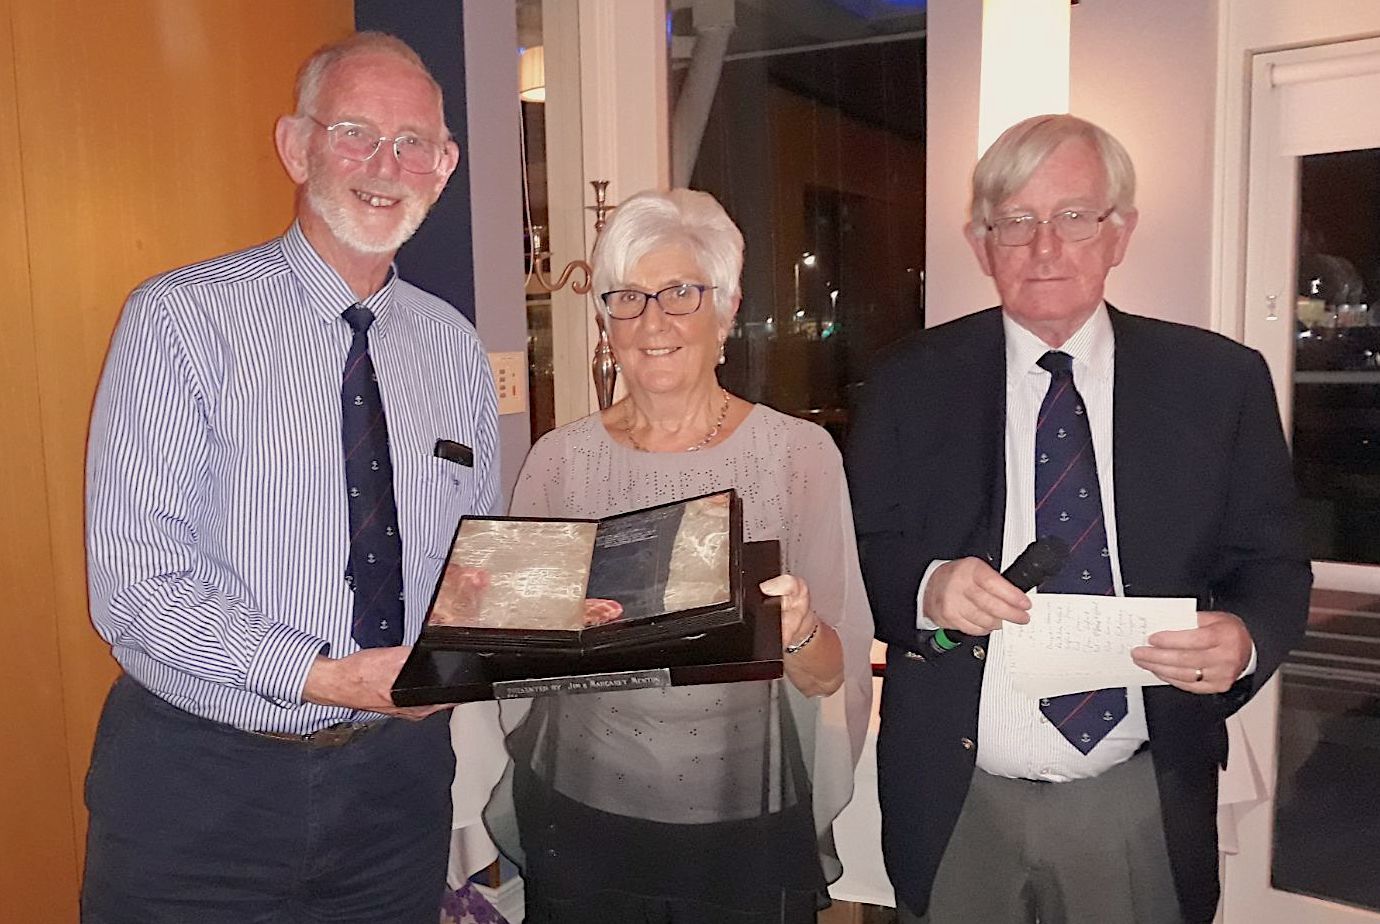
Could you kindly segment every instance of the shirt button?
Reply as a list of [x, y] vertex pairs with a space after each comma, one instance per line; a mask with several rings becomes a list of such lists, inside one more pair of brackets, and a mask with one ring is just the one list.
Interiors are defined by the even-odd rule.
[[1042, 714], [1041, 714], [1038, 721], [1042, 724], [1049, 724], [1048, 718]]
[[1050, 776], [1054, 773], [1051, 767], [1042, 767], [1040, 770], [1040, 775], [1045, 777]]
[[965, 737], [961, 739], [961, 744], [964, 749], [970, 751], [975, 748], [975, 742], [969, 738]]
[[973, 657], [979, 660], [983, 660], [985, 657], [985, 649], [979, 645], [972, 645], [972, 653]]

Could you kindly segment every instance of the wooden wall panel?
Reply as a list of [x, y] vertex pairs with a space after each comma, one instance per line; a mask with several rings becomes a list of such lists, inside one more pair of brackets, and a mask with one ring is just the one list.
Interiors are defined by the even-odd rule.
[[[28, 737], [3, 736], [6, 742], [24, 741], [34, 756], [12, 770], [7, 754], [0, 787], [39, 764], [65, 791], [62, 805], [22, 809], [64, 833], [37, 857], [35, 834], [16, 835], [8, 814], [0, 814], [0, 871], [50, 898], [22, 920], [57, 921], [71, 919], [85, 826], [82, 786], [99, 709], [117, 668], [90, 624], [86, 605], [83, 542], [83, 461], [90, 406], [108, 342], [125, 297], [138, 282], [159, 271], [265, 240], [290, 222], [292, 192], [271, 144], [273, 120], [290, 109], [294, 70], [314, 47], [352, 31], [355, 11], [350, 0], [294, 0], [290, 3], [244, 3], [237, 0], [129, 0], [103, 4], [80, 0], [0, 0], [0, 262], [11, 300], [17, 278], [26, 280], [24, 297], [5, 306], [6, 333], [23, 338], [17, 362], [0, 368], [0, 439], [21, 447], [22, 478], [4, 485], [0, 555], [25, 572], [16, 586], [5, 571], [6, 597], [24, 602], [7, 626], [28, 610], [39, 615], [20, 670], [0, 672], [0, 690], [10, 711], [32, 715]], [[14, 893], [9, 878], [0, 878], [8, 906]]]
[[21, 168], [18, 115], [15, 103], [9, 0], [0, 0], [0, 279], [5, 279], [5, 295], [0, 317], [6, 341], [0, 357], [0, 444], [6, 475], [0, 479], [0, 586], [3, 590], [5, 641], [0, 647], [0, 678], [5, 706], [0, 711], [0, 793], [0, 894], [19, 920], [71, 920], [76, 914], [77, 858], [67, 768], [68, 762], [55, 609], [54, 574], [48, 518], [44, 446], [38, 402], [39, 387]]

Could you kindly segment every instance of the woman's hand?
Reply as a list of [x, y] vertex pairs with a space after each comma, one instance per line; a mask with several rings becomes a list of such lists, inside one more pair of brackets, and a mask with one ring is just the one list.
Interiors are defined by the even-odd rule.
[[784, 573], [760, 584], [763, 594], [780, 598], [784, 669], [787, 677], [806, 696], [828, 695], [838, 689], [843, 680], [843, 655], [841, 643], [835, 631], [811, 612], [809, 588], [803, 579]]
[[800, 643], [819, 622], [811, 611], [809, 588], [804, 580], [790, 574], [783, 574], [761, 583], [760, 589], [765, 595], [780, 597], [781, 613], [781, 628], [783, 649]]

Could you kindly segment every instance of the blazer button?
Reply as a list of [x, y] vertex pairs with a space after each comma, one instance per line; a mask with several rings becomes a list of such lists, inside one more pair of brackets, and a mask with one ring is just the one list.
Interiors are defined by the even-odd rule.
[[979, 660], [983, 660], [985, 657], [985, 649], [979, 645], [973, 645], [971, 650], [973, 657]]
[[969, 738], [965, 737], [961, 739], [961, 744], [964, 749], [970, 751], [975, 748], [975, 742]]

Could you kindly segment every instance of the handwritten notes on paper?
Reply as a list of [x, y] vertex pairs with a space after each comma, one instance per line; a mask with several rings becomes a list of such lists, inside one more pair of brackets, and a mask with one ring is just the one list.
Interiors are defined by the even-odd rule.
[[1129, 656], [1132, 649], [1146, 644], [1148, 636], [1158, 631], [1196, 628], [1196, 601], [1191, 598], [1138, 598], [1061, 594], [1031, 594], [1032, 606], [1028, 625], [1005, 624], [1001, 632], [1008, 665], [1016, 687], [1031, 696], [1044, 697], [1117, 686], [1142, 686], [1163, 683], [1152, 674], [1136, 666]]

